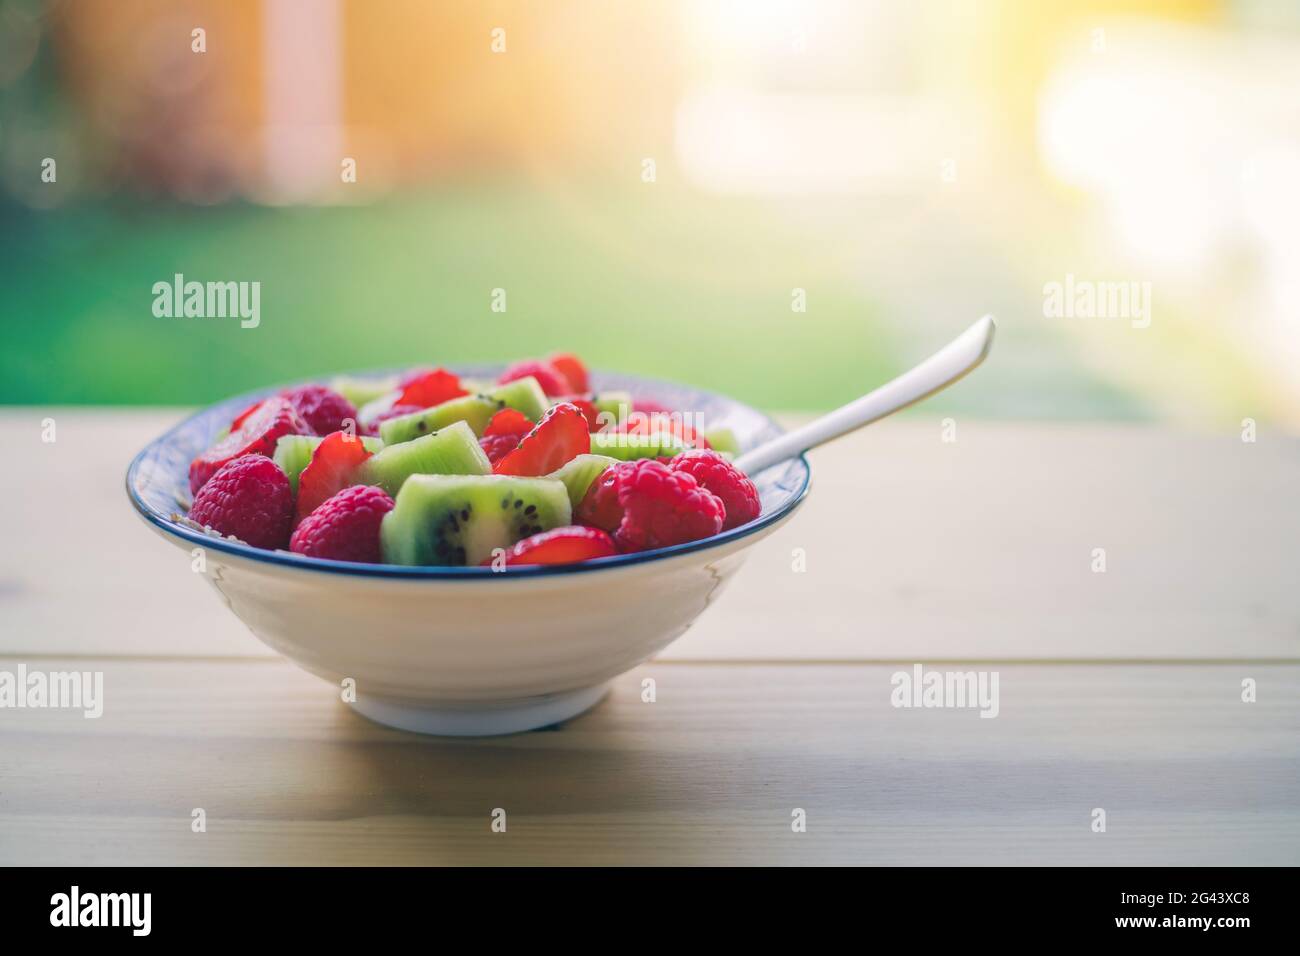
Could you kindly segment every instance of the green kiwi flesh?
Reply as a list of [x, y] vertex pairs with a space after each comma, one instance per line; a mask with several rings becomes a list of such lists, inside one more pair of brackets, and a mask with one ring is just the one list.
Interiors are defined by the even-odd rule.
[[409, 476], [418, 474], [467, 475], [487, 475], [491, 473], [491, 465], [468, 424], [460, 420], [441, 430], [414, 440], [386, 446], [362, 464], [358, 477], [359, 483], [378, 485], [395, 498]]
[[505, 549], [527, 536], [570, 524], [571, 506], [565, 485], [559, 480], [491, 475], [474, 476], [414, 475], [405, 482], [396, 498], [395, 506], [383, 519], [380, 535], [385, 562], [402, 565], [478, 565], [493, 557], [494, 548]]
[[606, 455], [580, 454], [546, 477], [563, 482], [567, 490], [571, 506], [576, 509], [593, 481], [610, 466], [618, 463], [617, 459]]
[[733, 431], [728, 428], [716, 428], [704, 431], [702, 435], [712, 449], [726, 455], [735, 456], [740, 453], [739, 443]]
[[626, 461], [649, 457], [672, 456], [685, 449], [685, 445], [679, 437], [665, 432], [654, 432], [647, 434], [629, 434], [618, 432], [599, 432], [590, 434], [591, 453], [612, 457], [621, 461]]
[[527, 377], [492, 389], [486, 393], [459, 397], [428, 409], [380, 422], [380, 434], [388, 446], [413, 440], [459, 421], [465, 421], [476, 435], [481, 436], [495, 413], [507, 407], [516, 408], [533, 422], [539, 421], [548, 406], [545, 396], [534, 377]]
[[[589, 399], [596, 412], [600, 428], [617, 427], [627, 421], [632, 411], [632, 399], [630, 393], [623, 391], [609, 391], [590, 394]], [[550, 400], [550, 404], [555, 404], [558, 400]]]
[[339, 376], [330, 383], [331, 388], [345, 397], [358, 409], [386, 395], [397, 388], [397, 378], [374, 379], [345, 376]]

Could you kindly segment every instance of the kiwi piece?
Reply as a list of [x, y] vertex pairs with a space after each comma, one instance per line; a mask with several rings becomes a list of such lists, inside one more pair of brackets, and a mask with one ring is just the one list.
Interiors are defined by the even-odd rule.
[[379, 424], [380, 433], [388, 446], [411, 441], [445, 428], [457, 422], [464, 422], [477, 435], [481, 435], [494, 413], [506, 406], [493, 401], [485, 395], [463, 396], [411, 414], [385, 420]]
[[507, 407], [516, 408], [533, 422], [539, 421], [547, 407], [546, 399], [535, 379], [530, 376], [495, 388], [485, 393], [459, 397], [424, 410], [381, 422], [379, 428], [387, 446], [409, 441], [438, 430], [458, 421], [465, 421], [476, 435], [481, 435], [496, 412]]
[[360, 483], [378, 485], [395, 498], [408, 477], [417, 474], [468, 475], [487, 475], [491, 473], [491, 465], [469, 425], [462, 421], [455, 422], [441, 430], [414, 440], [384, 447], [381, 451], [365, 461], [361, 467]]
[[617, 459], [606, 455], [580, 454], [546, 477], [564, 482], [571, 504], [575, 510], [582, 500], [592, 482], [610, 466], [618, 463]]
[[472, 476], [414, 475], [403, 485], [392, 510], [383, 519], [380, 535], [385, 562], [402, 565], [478, 565], [493, 556], [493, 549], [507, 548], [524, 537], [571, 523], [571, 507], [565, 486], [560, 480], [490, 475]]
[[647, 434], [612, 432], [597, 432], [590, 435], [591, 452], [624, 461], [650, 457], [672, 456], [685, 449], [685, 443], [678, 437], [668, 432], [652, 432]]
[[330, 384], [331, 388], [345, 397], [358, 409], [388, 394], [397, 388], [397, 377], [377, 378], [365, 378], [346, 376], [338, 376]]
[[590, 400], [598, 415], [598, 421], [601, 426], [617, 426], [627, 421], [633, 409], [632, 398], [629, 392], [621, 391], [609, 391], [592, 394]]
[[365, 426], [369, 426], [382, 414], [389, 411], [400, 397], [402, 392], [395, 390], [391, 390], [358, 407], [358, 423]]
[[726, 455], [735, 456], [740, 453], [740, 445], [733, 431], [728, 428], [715, 428], [707, 430], [702, 433], [703, 438], [707, 441], [712, 449]]
[[535, 423], [540, 421], [551, 404], [535, 377], [529, 376], [496, 387], [486, 393], [490, 399], [516, 409]]
[[[309, 463], [315, 450], [323, 440], [323, 436], [285, 435], [278, 439], [273, 457], [274, 462], [287, 474], [293, 493], [297, 493], [299, 476]], [[383, 443], [379, 438], [363, 436], [360, 439], [367, 452], [375, 453], [383, 449]]]

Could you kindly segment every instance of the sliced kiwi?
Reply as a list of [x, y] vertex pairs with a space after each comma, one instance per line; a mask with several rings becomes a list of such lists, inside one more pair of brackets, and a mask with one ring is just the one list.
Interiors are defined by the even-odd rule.
[[[278, 439], [273, 459], [287, 475], [293, 492], [296, 494], [300, 474], [309, 463], [315, 450], [323, 440], [323, 436], [285, 435]], [[364, 436], [359, 438], [367, 452], [376, 453], [384, 447], [382, 439]]]
[[529, 376], [495, 387], [486, 393], [489, 398], [516, 409], [534, 422], [539, 422], [551, 404], [535, 377]]
[[496, 412], [508, 407], [517, 409], [532, 421], [539, 421], [548, 406], [545, 397], [535, 378], [527, 377], [492, 389], [485, 393], [459, 397], [421, 411], [380, 422], [380, 432], [387, 446], [410, 441], [459, 421], [465, 421], [476, 435], [481, 435]]
[[653, 432], [646, 434], [629, 434], [618, 432], [597, 432], [590, 435], [591, 452], [624, 461], [650, 457], [672, 456], [685, 449], [686, 445], [679, 437], [667, 432]]
[[571, 504], [564, 484], [560, 480], [489, 475], [474, 476], [414, 475], [405, 482], [396, 498], [395, 507], [382, 519], [381, 540], [385, 562], [403, 565], [477, 565], [492, 557], [495, 548], [507, 548], [524, 537], [571, 523]]
[[702, 435], [712, 449], [726, 455], [735, 456], [740, 453], [739, 443], [733, 431], [728, 428], [715, 428], [704, 431]]
[[358, 407], [358, 422], [362, 425], [369, 426], [382, 414], [389, 411], [395, 404], [402, 394], [400, 390], [391, 390]]
[[397, 377], [379, 378], [364, 378], [345, 376], [338, 376], [330, 383], [330, 387], [344, 396], [359, 409], [397, 389]]
[[571, 505], [576, 509], [593, 481], [610, 466], [618, 463], [616, 458], [604, 455], [580, 454], [559, 469], [545, 477], [562, 481], [568, 493]]
[[411, 414], [385, 420], [379, 424], [379, 430], [387, 445], [394, 445], [414, 440], [459, 422], [465, 422], [477, 436], [481, 434], [495, 412], [505, 407], [504, 403], [494, 402], [485, 395], [471, 395], [457, 398]]
[[598, 421], [601, 426], [617, 426], [627, 421], [633, 409], [631, 394], [624, 391], [609, 391], [592, 394], [590, 400], [598, 415]]
[[360, 483], [377, 485], [395, 497], [407, 479], [414, 474], [469, 475], [487, 475], [491, 473], [491, 465], [470, 427], [464, 422], [456, 422], [443, 429], [412, 441], [386, 446], [381, 451], [365, 461], [361, 467]]

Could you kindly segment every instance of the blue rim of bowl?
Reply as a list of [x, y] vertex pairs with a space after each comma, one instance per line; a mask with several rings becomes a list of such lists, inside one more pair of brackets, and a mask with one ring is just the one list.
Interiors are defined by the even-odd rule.
[[[801, 474], [798, 488], [782, 505], [752, 521], [714, 536], [682, 544], [562, 565], [524, 565], [497, 572], [490, 567], [440, 566], [414, 566], [338, 561], [295, 554], [289, 551], [264, 549], [197, 531], [164, 517], [141, 499], [135, 488], [137, 474], [148, 453], [221, 405], [254, 402], [280, 389], [323, 380], [317, 379], [257, 390], [202, 408], [147, 444], [130, 462], [125, 477], [126, 491], [135, 510], [144, 520], [170, 535], [210, 549], [254, 561], [305, 571], [402, 580], [474, 580], [530, 578], [594, 572], [637, 565], [714, 548], [748, 537], [772, 525], [793, 512], [805, 500], [811, 484], [812, 470], [805, 454], [797, 456]], [[404, 370], [387, 369], [339, 374], [361, 377], [380, 376]], [[738, 405], [742, 404], [719, 394], [692, 388], [696, 393]], [[744, 405], [779, 432], [781, 427], [769, 416]], [[678, 385], [666, 380], [655, 380], [663, 385]]]

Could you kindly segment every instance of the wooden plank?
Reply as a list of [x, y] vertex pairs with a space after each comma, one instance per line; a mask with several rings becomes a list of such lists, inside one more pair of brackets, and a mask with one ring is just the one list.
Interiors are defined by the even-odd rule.
[[[711, 611], [664, 655], [679, 660], [1180, 659], [1300, 659], [1300, 590], [1294, 587], [1300, 512], [1285, 505], [1300, 484], [1300, 441], [1263, 431], [1257, 444], [1242, 444], [1235, 433], [1199, 436], [1143, 426], [958, 422], [956, 443], [941, 442], [940, 422], [920, 416], [879, 424], [814, 454], [814, 490], [797, 519], [754, 549], [747, 566]], [[23, 469], [4, 478], [5, 512], [5, 546], [0, 552], [0, 652], [216, 656], [270, 656], [191, 572], [187, 555], [159, 540], [131, 513], [121, 486], [131, 454], [182, 414], [167, 410], [8, 409], [0, 412], [0, 441], [33, 451]], [[58, 442], [40, 444], [40, 420], [50, 414], [58, 423]], [[1093, 548], [1106, 549], [1107, 571], [1092, 573]], [[806, 574], [793, 571], [795, 548], [806, 555]]]
[[[38, 669], [103, 669], [105, 712], [97, 721], [66, 711], [0, 710], [0, 863], [363, 864], [795, 863], [1192, 865], [1300, 863], [1300, 667], [1292, 665], [999, 665], [1000, 713], [988, 720], [971, 710], [898, 709], [890, 705], [892, 665], [652, 664], [625, 676], [598, 708], [556, 730], [483, 740], [438, 740], [387, 730], [352, 714], [326, 684], [279, 661], [27, 660]], [[1239, 700], [1243, 677], [1258, 681], [1258, 703]], [[207, 833], [191, 833], [191, 810], [206, 810]], [[1107, 832], [1091, 832], [1091, 811], [1107, 810]], [[656, 680], [657, 701], [641, 702], [641, 680]], [[807, 811], [807, 833], [791, 831], [793, 809]], [[493, 808], [506, 810], [506, 833], [490, 830]]]

